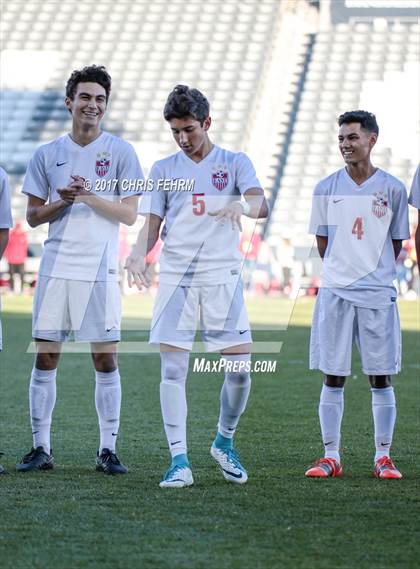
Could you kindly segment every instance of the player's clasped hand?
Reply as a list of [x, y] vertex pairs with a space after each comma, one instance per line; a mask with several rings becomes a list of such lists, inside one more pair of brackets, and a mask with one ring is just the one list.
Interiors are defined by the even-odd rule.
[[240, 202], [236, 201], [231, 203], [227, 206], [219, 210], [208, 212], [208, 215], [215, 217], [215, 221], [220, 221], [226, 219], [231, 220], [232, 226], [232, 230], [238, 228], [242, 232], [241, 217], [243, 214], [243, 208]]
[[57, 192], [60, 196], [62, 200], [71, 205], [76, 201], [79, 201], [76, 199], [85, 196], [90, 195], [90, 193], [85, 187], [85, 180], [82, 176], [73, 175], [71, 177], [73, 181], [68, 187], [64, 188], [57, 189]]
[[146, 264], [145, 257], [137, 252], [133, 249], [126, 261], [125, 267], [124, 267], [127, 271], [127, 279], [129, 287], [132, 288], [133, 282], [140, 291], [143, 287], [147, 288], [151, 285], [150, 277], [147, 273], [148, 265]]

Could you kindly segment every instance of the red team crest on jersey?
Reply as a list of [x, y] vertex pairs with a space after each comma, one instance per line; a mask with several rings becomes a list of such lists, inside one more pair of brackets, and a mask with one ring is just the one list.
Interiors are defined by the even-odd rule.
[[377, 192], [373, 194], [374, 198], [372, 204], [372, 212], [376, 217], [380, 218], [386, 215], [388, 206], [388, 198], [386, 193]]
[[227, 187], [228, 183], [228, 171], [226, 165], [218, 165], [213, 167], [212, 176], [212, 181], [213, 185], [217, 190], [221, 191]]
[[97, 156], [95, 166], [95, 170], [96, 174], [100, 177], [104, 177], [108, 172], [110, 167], [110, 164], [111, 154], [107, 152], [101, 152], [103, 153], [98, 153]]

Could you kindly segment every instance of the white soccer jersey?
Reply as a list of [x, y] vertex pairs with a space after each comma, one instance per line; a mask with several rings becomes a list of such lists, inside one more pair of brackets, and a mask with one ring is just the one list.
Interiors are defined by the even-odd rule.
[[392, 281], [396, 278], [394, 253], [392, 239], [401, 240], [409, 238], [407, 193], [403, 183], [386, 172], [379, 169], [361, 185], [357, 185], [344, 168], [319, 182], [314, 191], [309, 233], [328, 237], [328, 246], [324, 257], [321, 286], [330, 289], [339, 296], [359, 306], [373, 308], [385, 307], [396, 300], [396, 291]]
[[[29, 164], [22, 191], [26, 194], [36, 196], [51, 203], [61, 199], [56, 190], [68, 186], [72, 181], [71, 174], [83, 177], [91, 185], [91, 191], [101, 198], [112, 201], [118, 201], [135, 194], [137, 181], [143, 179], [141, 167], [133, 147], [128, 142], [103, 131], [99, 137], [85, 147], [80, 146], [67, 134], [37, 149]], [[49, 231], [45, 246], [39, 271], [41, 275], [56, 278], [91, 281], [119, 280], [118, 262], [119, 222], [98, 214], [86, 204], [76, 203], [69, 207], [57, 218], [49, 223]]]
[[412, 182], [411, 189], [408, 202], [415, 208], [420, 209], [420, 165], [418, 165]]
[[9, 186], [6, 172], [0, 166], [0, 229], [7, 229], [13, 226], [11, 211], [11, 199]]
[[249, 189], [261, 187], [250, 159], [244, 153], [236, 153], [214, 146], [208, 155], [197, 164], [182, 151], [156, 162], [152, 168], [150, 178], [153, 182], [153, 189], [142, 197], [140, 205], [140, 213], [157, 215], [166, 221], [161, 235], [164, 243], [160, 259], [160, 281], [169, 284], [202, 285], [221, 284], [238, 279], [241, 267], [241, 258], [239, 250], [239, 229], [232, 230], [231, 221], [218, 222], [207, 213], [218, 210], [238, 199]]

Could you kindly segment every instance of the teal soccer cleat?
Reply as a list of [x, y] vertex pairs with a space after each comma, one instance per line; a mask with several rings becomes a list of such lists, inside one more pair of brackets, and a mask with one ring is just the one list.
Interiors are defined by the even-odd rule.
[[237, 484], [243, 484], [247, 482], [248, 478], [247, 472], [240, 462], [237, 452], [233, 447], [224, 449], [217, 447], [213, 444], [210, 450], [212, 456], [218, 464], [222, 472], [225, 479], [229, 482]]

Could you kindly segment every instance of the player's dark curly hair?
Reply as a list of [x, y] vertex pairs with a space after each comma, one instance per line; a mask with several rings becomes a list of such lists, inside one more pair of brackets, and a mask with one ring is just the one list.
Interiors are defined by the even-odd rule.
[[356, 123], [360, 123], [361, 128], [369, 132], [379, 134], [379, 128], [374, 114], [367, 111], [361, 110], [352, 111], [346, 112], [339, 116], [338, 121], [339, 126], [342, 126], [344, 124]]
[[191, 117], [199, 121], [202, 125], [205, 119], [209, 116], [210, 108], [208, 100], [199, 90], [183, 85], [177, 85], [169, 95], [163, 111], [165, 120], [169, 121], [174, 118], [180, 119], [182, 118]]
[[111, 78], [104, 66], [90, 65], [92, 66], [87, 66], [80, 70], [74, 70], [68, 80], [66, 87], [66, 96], [72, 100], [73, 100], [77, 90], [78, 83], [85, 82], [90, 82], [97, 83], [105, 89], [106, 93], [106, 101], [108, 101], [111, 89]]

